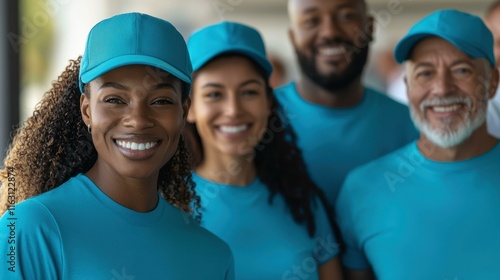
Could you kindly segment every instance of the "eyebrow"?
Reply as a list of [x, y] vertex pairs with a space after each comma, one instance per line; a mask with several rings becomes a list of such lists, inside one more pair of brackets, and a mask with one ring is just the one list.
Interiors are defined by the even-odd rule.
[[126, 86], [115, 82], [107, 82], [103, 84], [99, 89], [108, 88], [112, 88], [121, 90], [125, 90], [130, 89]]
[[[238, 87], [242, 87], [249, 84], [255, 83], [260, 85], [263, 84], [259, 81], [255, 79], [251, 79], [246, 81], [245, 81], [239, 84]], [[223, 88], [225, 86], [219, 83], [207, 83], [202, 86], [202, 88], [210, 87]]]
[[[453, 67], [460, 64], [464, 63], [470, 66], [471, 67], [475, 67], [473, 63], [467, 60], [463, 59], [460, 59], [455, 61], [449, 66]], [[420, 62], [416, 64], [414, 68], [415, 69], [422, 67], [431, 67], [435, 66], [431, 63], [429, 62]]]

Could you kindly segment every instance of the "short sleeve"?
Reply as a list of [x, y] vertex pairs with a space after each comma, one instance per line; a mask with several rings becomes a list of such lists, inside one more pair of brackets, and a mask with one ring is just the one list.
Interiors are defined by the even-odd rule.
[[62, 249], [60, 235], [59, 231], [54, 219], [45, 206], [34, 200], [28, 200], [11, 207], [0, 219], [0, 251], [3, 256], [7, 256], [7, 266], [2, 266], [0, 273], [0, 279], [62, 279]]
[[320, 266], [326, 263], [332, 259], [339, 254], [340, 248], [339, 244], [336, 237], [334, 233], [329, 219], [324, 206], [320, 199], [316, 197], [314, 206], [315, 223], [316, 227], [315, 234], [316, 247], [314, 253], [314, 257]]
[[369, 269], [370, 265], [363, 252], [359, 240], [359, 236], [356, 232], [354, 216], [353, 214], [355, 211], [354, 207], [359, 204], [354, 195], [351, 195], [351, 190], [355, 185], [354, 174], [349, 174], [344, 183], [341, 189], [335, 206], [336, 220], [341, 232], [345, 248], [341, 257], [343, 265], [348, 268], [359, 270]]

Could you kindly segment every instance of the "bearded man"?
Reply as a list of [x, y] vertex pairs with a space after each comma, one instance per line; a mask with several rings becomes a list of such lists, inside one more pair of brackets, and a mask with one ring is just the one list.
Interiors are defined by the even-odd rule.
[[500, 272], [500, 223], [498, 217], [500, 213], [500, 146], [497, 139], [488, 134], [486, 120], [487, 103], [495, 94], [498, 82], [498, 73], [493, 52], [493, 36], [480, 18], [455, 10], [440, 10], [429, 15], [413, 26], [395, 48], [395, 57], [398, 62], [405, 62], [407, 92], [412, 119], [421, 134], [419, 139], [398, 150], [353, 171], [347, 177], [339, 195], [336, 207], [337, 220], [346, 244], [342, 264], [350, 270], [351, 279], [370, 279], [374, 276], [380, 280], [461, 279], [498, 279]]
[[385, 95], [363, 86], [362, 81], [362, 74], [368, 58], [369, 46], [372, 41], [375, 23], [373, 17], [368, 14], [366, 3], [362, 0], [288, 0], [288, 10], [290, 22], [289, 37], [294, 48], [300, 68], [300, 75], [298, 80], [276, 90], [276, 96], [282, 105], [289, 124], [294, 128], [308, 171], [317, 185], [325, 192], [330, 203], [334, 205], [339, 190], [347, 173], [352, 169], [395, 150], [416, 139], [418, 134], [410, 119], [408, 107], [392, 100]]

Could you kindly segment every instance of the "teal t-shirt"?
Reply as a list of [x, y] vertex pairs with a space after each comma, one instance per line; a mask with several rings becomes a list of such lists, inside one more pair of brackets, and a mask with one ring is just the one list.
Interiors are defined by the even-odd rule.
[[408, 108], [384, 95], [367, 88], [360, 104], [347, 108], [331, 108], [311, 103], [303, 99], [296, 90], [296, 83], [291, 83], [276, 90], [275, 94], [285, 113], [286, 121], [290, 123], [298, 138], [298, 144], [301, 150], [309, 172], [314, 181], [326, 194], [330, 203], [334, 205], [339, 190], [348, 172], [354, 168], [393, 151], [418, 138], [418, 133], [411, 120]]
[[414, 141], [405, 147], [359, 168], [349, 174], [340, 192], [336, 206], [337, 220], [342, 232], [347, 249], [342, 261], [346, 266], [355, 269], [366, 269], [371, 265], [378, 278], [382, 280], [461, 279], [476, 279], [487, 280], [500, 279], [500, 145], [486, 153], [471, 159], [457, 162], [437, 162], [424, 158]]
[[[146, 213], [137, 212], [122, 206], [106, 195], [85, 175], [79, 174], [57, 188], [17, 204], [12, 210], [6, 212], [0, 220], [0, 241], [1, 263], [0, 279], [129, 279], [193, 279], [234, 279], [234, 266], [231, 252], [227, 244], [202, 227], [190, 217], [160, 198], [156, 209]], [[5, 256], [11, 252], [15, 254], [13, 258]], [[8, 240], [16, 240], [10, 244]]]
[[207, 180], [194, 173], [192, 178], [196, 183], [197, 192], [200, 196], [202, 208], [202, 225], [225, 241], [230, 247], [234, 255], [236, 279], [240, 280], [271, 279], [289, 280], [296, 279], [318, 279], [317, 267], [334, 258], [339, 252], [338, 244], [333, 233], [324, 209], [318, 199], [314, 210], [314, 214], [316, 225], [316, 231], [313, 237], [309, 237], [306, 224], [298, 224], [294, 221], [291, 213], [288, 209], [282, 196], [276, 194], [272, 204], [269, 204], [269, 190], [259, 179], [255, 179], [252, 183], [246, 186], [235, 186], [215, 183]]

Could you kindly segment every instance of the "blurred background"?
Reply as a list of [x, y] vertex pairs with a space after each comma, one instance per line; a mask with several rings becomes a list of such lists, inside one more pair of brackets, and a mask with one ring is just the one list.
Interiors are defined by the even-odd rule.
[[[282, 65], [283, 79], [275, 81], [276, 86], [294, 79], [297, 73], [297, 68], [292, 48], [287, 35], [288, 23], [286, 6], [287, 0], [82, 0], [0, 0], [0, 33], [3, 39], [0, 45], [0, 166], [3, 161], [13, 127], [19, 125], [29, 116], [51, 84], [63, 70], [70, 59], [74, 59], [82, 54], [87, 35], [92, 26], [103, 19], [119, 13], [135, 11], [146, 13], [168, 20], [187, 38], [192, 31], [205, 25], [225, 20], [237, 21], [251, 25], [259, 29], [265, 38], [270, 57]], [[377, 19], [375, 40], [371, 46], [369, 64], [365, 70], [364, 79], [367, 85], [384, 92], [389, 91], [401, 92], [400, 85], [391, 83], [400, 75], [399, 65], [392, 59], [392, 49], [397, 42], [416, 21], [434, 10], [445, 8], [456, 8], [482, 17], [493, 0], [367, 0], [369, 10]]]

